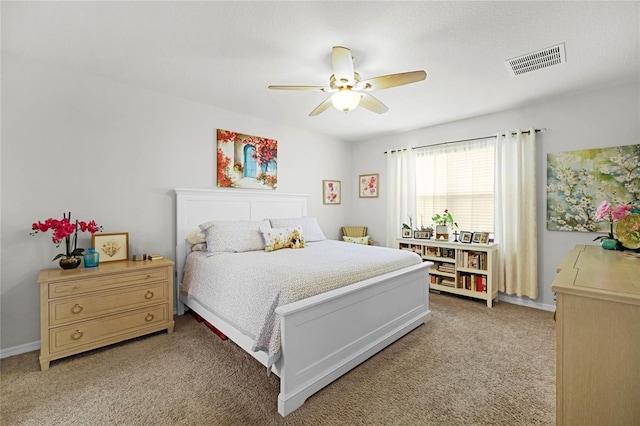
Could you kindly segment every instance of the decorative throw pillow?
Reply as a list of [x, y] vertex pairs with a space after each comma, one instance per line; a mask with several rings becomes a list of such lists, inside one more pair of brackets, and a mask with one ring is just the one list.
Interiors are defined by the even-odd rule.
[[292, 228], [272, 228], [264, 232], [263, 233], [265, 244], [265, 251], [268, 252], [279, 250], [279, 249], [290, 248], [296, 249], [305, 247], [305, 241], [301, 227], [296, 227]]
[[199, 228], [195, 228], [192, 232], [188, 234], [186, 238], [185, 238], [187, 242], [194, 245], [197, 244], [204, 243], [206, 242], [206, 238], [205, 233]]
[[321, 241], [326, 240], [326, 238], [318, 223], [317, 218], [305, 216], [306, 217], [290, 218], [270, 219], [271, 225], [274, 228], [301, 227], [305, 238], [306, 242]]
[[265, 248], [264, 241], [261, 234], [261, 227], [270, 226], [267, 221], [211, 221], [200, 225], [201, 230], [205, 233], [206, 238], [207, 250], [209, 253], [220, 252], [241, 252], [261, 250]]
[[359, 237], [355, 237], [343, 236], [343, 241], [351, 243], [366, 245], [370, 244], [369, 243], [369, 236]]

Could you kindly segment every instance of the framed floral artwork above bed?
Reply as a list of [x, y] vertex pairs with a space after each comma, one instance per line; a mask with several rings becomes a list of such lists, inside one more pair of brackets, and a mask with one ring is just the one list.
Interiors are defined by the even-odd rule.
[[341, 181], [335, 180], [323, 180], [323, 204], [341, 204]]
[[217, 129], [217, 186], [258, 189], [277, 189], [277, 140], [243, 134], [227, 130]]
[[379, 174], [369, 174], [365, 175], [359, 175], [359, 198], [371, 198], [378, 197], [379, 181]]

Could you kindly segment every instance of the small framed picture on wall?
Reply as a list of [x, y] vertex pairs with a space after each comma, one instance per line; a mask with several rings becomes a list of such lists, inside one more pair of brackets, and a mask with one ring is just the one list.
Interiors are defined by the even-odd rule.
[[335, 180], [323, 180], [323, 204], [341, 204], [341, 181]]
[[365, 175], [359, 175], [359, 198], [371, 198], [378, 197], [379, 185], [379, 174], [369, 174]]

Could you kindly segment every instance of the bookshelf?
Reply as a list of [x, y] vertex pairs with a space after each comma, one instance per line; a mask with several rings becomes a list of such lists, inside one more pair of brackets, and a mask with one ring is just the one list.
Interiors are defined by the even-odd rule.
[[488, 244], [463, 243], [430, 239], [428, 240], [403, 238], [398, 240], [398, 248], [414, 252], [420, 255], [423, 260], [433, 262], [433, 266], [429, 269], [430, 281], [430, 288], [439, 291], [457, 294], [486, 301], [488, 307], [492, 307], [492, 302], [498, 298], [497, 277], [498, 245], [494, 243]]

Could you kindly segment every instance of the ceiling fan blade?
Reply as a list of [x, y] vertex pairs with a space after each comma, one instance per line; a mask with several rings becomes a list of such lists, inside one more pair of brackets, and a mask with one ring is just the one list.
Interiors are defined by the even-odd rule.
[[367, 93], [363, 93], [359, 105], [373, 112], [380, 114], [385, 113], [389, 108], [376, 98], [372, 96]]
[[269, 84], [268, 89], [277, 90], [318, 90], [323, 91], [328, 88], [321, 86], [309, 86], [287, 85], [270, 85]]
[[329, 97], [314, 109], [309, 115], [310, 116], [314, 116], [318, 115], [326, 110], [332, 105], [331, 100], [331, 98]]
[[336, 84], [338, 87], [353, 86], [354, 82], [354, 72], [353, 59], [350, 50], [347, 48], [339, 46], [334, 46], [332, 50], [332, 55], [333, 73], [336, 80]]
[[418, 71], [415, 71], [381, 76], [369, 79], [362, 82], [358, 85], [364, 90], [380, 90], [418, 82], [426, 79], [426, 73], [423, 69]]

